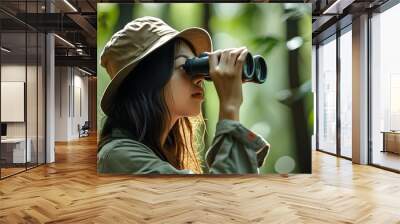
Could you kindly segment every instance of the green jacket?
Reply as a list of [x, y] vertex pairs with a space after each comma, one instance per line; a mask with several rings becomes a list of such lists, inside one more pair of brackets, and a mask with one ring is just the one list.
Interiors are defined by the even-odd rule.
[[[215, 136], [212, 145], [206, 153], [206, 161], [210, 174], [231, 174], [260, 173], [258, 168], [262, 166], [271, 146], [260, 136], [250, 131], [237, 121], [227, 120], [220, 120], [217, 124]], [[99, 146], [97, 165], [98, 173], [140, 174], [193, 174], [192, 170], [179, 170], [163, 159], [145, 145], [130, 138], [128, 133], [118, 129], [114, 129], [109, 139], [103, 144]]]

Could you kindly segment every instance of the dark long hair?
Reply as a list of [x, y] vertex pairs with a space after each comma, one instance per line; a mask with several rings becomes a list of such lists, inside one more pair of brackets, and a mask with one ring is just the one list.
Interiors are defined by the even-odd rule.
[[204, 121], [200, 115], [197, 119], [190, 119], [186, 117], [178, 119], [168, 134], [165, 144], [162, 146], [161, 139], [162, 134], [168, 126], [171, 117], [165, 100], [165, 87], [173, 72], [175, 51], [180, 44], [184, 42], [188, 44], [194, 53], [193, 47], [183, 39], [177, 38], [167, 43], [144, 58], [124, 81], [119, 88], [109, 114], [105, 119], [103, 127], [101, 132], [99, 146], [109, 138], [114, 127], [128, 132], [133, 139], [142, 143], [152, 149], [155, 153], [164, 158], [177, 169], [190, 169], [197, 173], [201, 173], [202, 171], [198, 156], [197, 146], [194, 131], [194, 125], [204, 125]]

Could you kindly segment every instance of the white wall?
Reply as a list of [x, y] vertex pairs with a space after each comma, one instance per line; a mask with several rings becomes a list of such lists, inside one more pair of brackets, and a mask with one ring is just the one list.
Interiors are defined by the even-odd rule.
[[[26, 69], [25, 65], [12, 64], [8, 64], [4, 65], [4, 63], [1, 67], [1, 81], [14, 81], [25, 82]], [[10, 137], [25, 137], [25, 122], [8, 122], [7, 125], [7, 136]], [[7, 110], [7, 108], [1, 108], [1, 110]]]
[[66, 67], [56, 67], [55, 70], [55, 141], [66, 141], [68, 138], [68, 106], [68, 99], [69, 101], [68, 92], [69, 78], [67, 74], [69, 69]]
[[[45, 143], [44, 134], [45, 136], [44, 97], [44, 74], [41, 66], [20, 64], [15, 63], [11, 64], [3, 64], [1, 67], [2, 82], [24, 82], [26, 85], [26, 107], [24, 101], [22, 107], [18, 108], [14, 108], [14, 110], [20, 110], [19, 112], [24, 114], [26, 111], [26, 120], [21, 122], [7, 122], [7, 138], [24, 138], [25, 134], [29, 140], [31, 151], [32, 161], [35, 162], [37, 158], [39, 163], [44, 163]], [[4, 106], [2, 101], [3, 106], [1, 109], [3, 113], [17, 113], [12, 111], [13, 108]], [[2, 95], [2, 98], [7, 98], [7, 95]], [[5, 89], [1, 89], [3, 94]], [[23, 89], [21, 93], [24, 93]]]
[[[17, 64], [3, 64], [1, 67], [1, 81], [4, 82], [9, 82], [7, 81], [13, 82], [17, 81], [18, 82], [26, 82], [25, 78], [26, 74], [26, 68], [29, 76], [34, 73], [32, 71], [37, 68], [28, 65], [28, 66]], [[25, 137], [25, 130], [26, 122], [7, 122], [7, 137]], [[29, 124], [28, 123], [28, 128], [33, 127], [32, 121], [34, 121], [35, 125], [34, 129], [36, 130], [36, 114], [28, 113], [27, 116]], [[29, 90], [33, 90], [27, 92], [28, 100], [27, 98], [27, 103], [30, 103], [32, 100], [32, 98], [36, 98], [36, 89], [26, 89]], [[8, 108], [1, 108], [1, 110], [8, 110]], [[29, 137], [30, 132], [29, 131], [28, 136]], [[34, 106], [36, 109], [36, 104]], [[33, 84], [36, 85], [36, 82]], [[28, 112], [31, 112], [28, 110], [27, 108]], [[36, 70], [35, 73], [36, 75]]]
[[[55, 141], [67, 141], [79, 138], [78, 128], [78, 124], [83, 125], [88, 119], [88, 78], [81, 72], [78, 69], [70, 67], [56, 67], [56, 75], [55, 108], [56, 131], [55, 136]], [[79, 106], [81, 106], [81, 114], [80, 110]]]
[[[84, 74], [79, 71], [75, 69], [74, 81], [73, 86], [74, 84], [74, 89], [75, 89], [73, 98], [74, 98], [74, 108], [75, 113], [73, 113], [72, 126], [71, 135], [77, 137], [79, 133], [77, 128], [78, 124], [83, 125], [85, 121], [88, 121], [88, 77], [86, 76], [80, 76]], [[77, 71], [79, 72], [77, 76], [76, 74]], [[81, 109], [81, 112], [78, 110]], [[80, 100], [80, 104], [79, 106], [79, 102]], [[80, 94], [80, 99], [79, 97]]]

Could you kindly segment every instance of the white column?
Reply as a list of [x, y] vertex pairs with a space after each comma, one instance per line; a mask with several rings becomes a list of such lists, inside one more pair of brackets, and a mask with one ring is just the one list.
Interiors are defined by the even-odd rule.
[[[46, 163], [51, 163], [55, 162], [55, 146], [54, 142], [55, 128], [55, 47], [54, 34], [50, 33], [46, 35], [46, 97], [46, 147]], [[54, 12], [54, 7], [49, 0], [46, 5], [47, 9], [47, 12]]]
[[368, 85], [367, 78], [368, 65], [367, 61], [368, 51], [368, 44], [367, 40], [368, 30], [368, 15], [362, 15], [353, 19], [352, 28], [352, 71], [353, 75], [352, 80], [352, 93], [353, 97], [352, 104], [352, 159], [354, 163], [361, 164], [368, 164], [368, 95]]

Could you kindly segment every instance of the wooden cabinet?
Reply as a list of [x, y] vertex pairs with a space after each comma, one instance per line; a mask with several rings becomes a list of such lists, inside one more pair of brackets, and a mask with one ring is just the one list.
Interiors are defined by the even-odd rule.
[[383, 134], [383, 152], [390, 152], [400, 154], [400, 132], [382, 132]]

